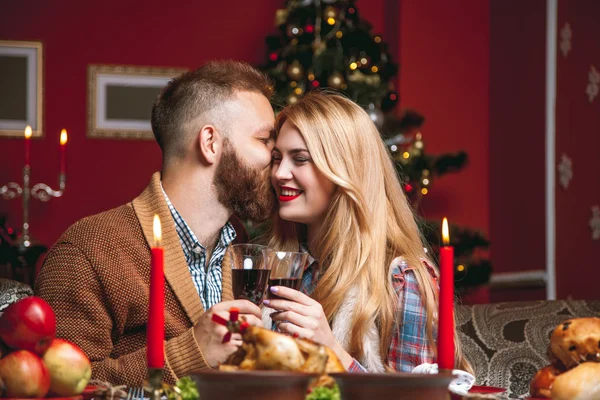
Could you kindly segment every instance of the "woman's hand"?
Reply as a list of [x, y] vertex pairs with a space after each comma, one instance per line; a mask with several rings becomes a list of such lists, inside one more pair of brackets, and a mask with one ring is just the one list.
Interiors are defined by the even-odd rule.
[[263, 304], [278, 311], [271, 314], [272, 320], [276, 322], [279, 331], [303, 338], [309, 339], [326, 346], [332, 349], [338, 356], [347, 369], [352, 362], [352, 358], [335, 339], [323, 310], [321, 304], [302, 293], [296, 290], [282, 286], [269, 287], [271, 292], [282, 299], [276, 299], [264, 300]]

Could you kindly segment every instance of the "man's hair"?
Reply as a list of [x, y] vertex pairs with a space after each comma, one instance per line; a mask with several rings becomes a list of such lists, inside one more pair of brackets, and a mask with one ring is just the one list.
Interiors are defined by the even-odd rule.
[[[212, 61], [195, 70], [183, 74], [171, 80], [161, 92], [153, 105], [151, 121], [153, 133], [163, 153], [163, 161], [173, 157], [183, 157], [193, 134], [201, 128], [198, 124], [206, 120], [214, 124], [219, 124], [219, 119], [216, 115], [224, 102], [233, 98], [237, 92], [246, 91], [261, 93], [269, 99], [272, 95], [273, 88], [269, 79], [262, 73], [246, 63], [232, 60]], [[230, 117], [225, 116], [223, 123]], [[220, 129], [227, 130], [222, 125]], [[203, 120], [198, 118], [204, 116]]]

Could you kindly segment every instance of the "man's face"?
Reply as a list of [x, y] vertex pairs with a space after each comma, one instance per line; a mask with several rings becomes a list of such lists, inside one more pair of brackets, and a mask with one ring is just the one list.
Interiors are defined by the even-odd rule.
[[270, 183], [271, 152], [274, 144], [274, 114], [268, 99], [259, 93], [249, 92], [239, 92], [236, 100], [231, 102], [226, 108], [230, 118], [228, 135], [223, 144], [223, 152], [215, 174], [215, 184], [217, 189], [219, 202], [229, 207], [241, 218], [260, 222], [270, 217], [275, 207], [275, 198]]

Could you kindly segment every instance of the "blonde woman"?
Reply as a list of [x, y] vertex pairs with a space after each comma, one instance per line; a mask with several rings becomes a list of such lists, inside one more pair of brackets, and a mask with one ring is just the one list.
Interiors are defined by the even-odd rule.
[[[280, 286], [269, 288], [278, 298], [265, 301], [267, 307], [277, 310], [271, 317], [280, 331], [314, 340], [332, 348], [349, 371], [411, 371], [416, 365], [435, 362], [435, 348], [437, 297], [437, 271], [427, 262], [422, 239], [411, 208], [400, 185], [391, 159], [377, 129], [362, 108], [340, 95], [322, 92], [309, 94], [283, 110], [276, 122], [277, 140], [273, 151], [272, 182], [279, 199], [279, 209], [269, 236], [269, 245], [273, 248], [290, 251], [307, 250], [311, 256], [310, 266], [305, 270], [301, 290]], [[457, 346], [457, 367], [470, 370]]]

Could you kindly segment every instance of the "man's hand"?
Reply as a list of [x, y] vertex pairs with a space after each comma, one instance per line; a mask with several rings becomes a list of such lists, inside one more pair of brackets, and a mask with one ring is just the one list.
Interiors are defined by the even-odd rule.
[[226, 360], [228, 356], [235, 352], [242, 342], [240, 334], [233, 334], [231, 340], [227, 343], [222, 343], [223, 338], [227, 332], [227, 327], [216, 323], [211, 320], [213, 314], [216, 314], [229, 321], [229, 310], [233, 307], [238, 308], [241, 316], [251, 325], [263, 327], [261, 316], [261, 311], [259, 307], [247, 300], [235, 300], [223, 302], [216, 304], [201, 316], [198, 322], [194, 327], [194, 334], [196, 341], [201, 349], [205, 359], [209, 366], [214, 367]]

